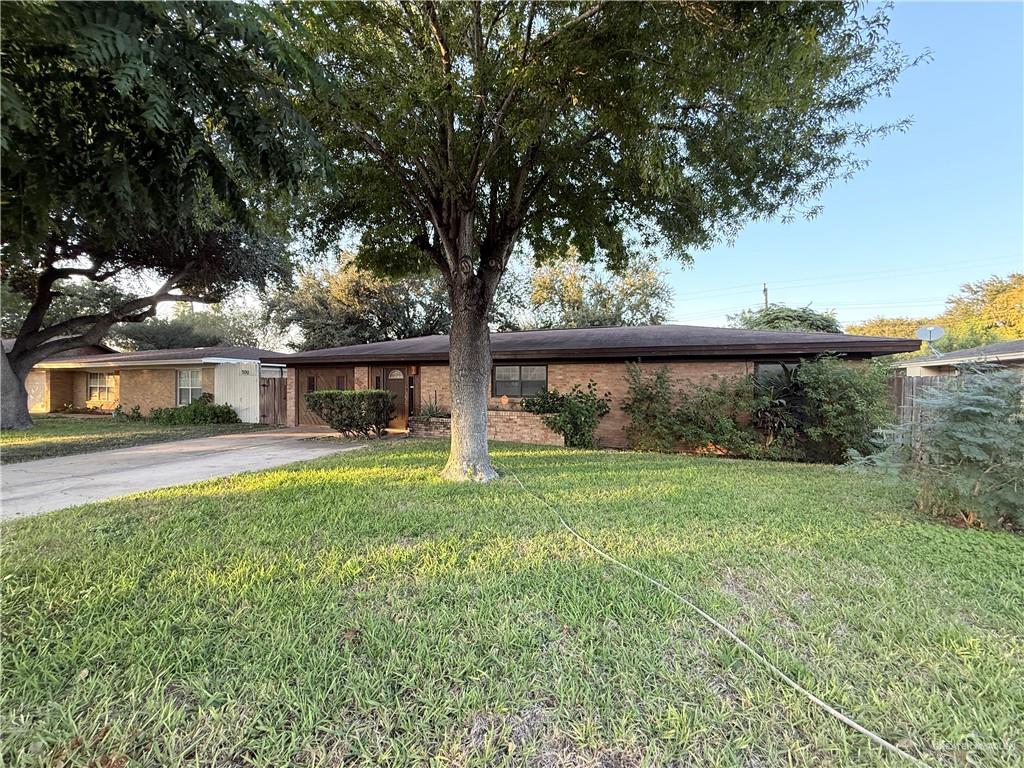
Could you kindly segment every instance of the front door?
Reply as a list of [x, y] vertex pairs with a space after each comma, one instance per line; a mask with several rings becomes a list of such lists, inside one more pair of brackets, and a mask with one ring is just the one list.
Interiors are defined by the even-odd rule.
[[405, 368], [385, 368], [386, 389], [393, 394], [394, 414], [388, 425], [389, 429], [405, 430], [408, 426], [408, 393], [406, 373]]

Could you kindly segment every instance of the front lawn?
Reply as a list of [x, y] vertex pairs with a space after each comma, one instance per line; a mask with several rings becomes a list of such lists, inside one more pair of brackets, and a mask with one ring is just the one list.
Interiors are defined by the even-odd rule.
[[[604, 561], [562, 529], [551, 512], [507, 478], [486, 486], [455, 486], [439, 481], [443, 444], [408, 440], [286, 468], [174, 488], [7, 524], [3, 529], [3, 668], [0, 688], [4, 765], [374, 766], [903, 766], [790, 691], [675, 600]], [[829, 467], [499, 445], [494, 457], [573, 520], [580, 531], [620, 559], [691, 597], [819, 696], [934, 766], [1004, 766], [1024, 763], [1024, 539], [1007, 534], [963, 530], [913, 516], [908, 488]]]
[[169, 426], [146, 421], [116, 420], [109, 416], [33, 415], [34, 428], [27, 430], [7, 430], [0, 432], [0, 463], [11, 463], [170, 441], [271, 428], [266, 425], [240, 424], [178, 425]]

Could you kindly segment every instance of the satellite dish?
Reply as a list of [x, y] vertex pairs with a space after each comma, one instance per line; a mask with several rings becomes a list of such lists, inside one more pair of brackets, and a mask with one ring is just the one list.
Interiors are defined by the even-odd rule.
[[923, 326], [917, 329], [915, 333], [916, 338], [923, 341], [932, 342], [942, 338], [945, 334], [943, 327], [931, 325], [933, 326]]

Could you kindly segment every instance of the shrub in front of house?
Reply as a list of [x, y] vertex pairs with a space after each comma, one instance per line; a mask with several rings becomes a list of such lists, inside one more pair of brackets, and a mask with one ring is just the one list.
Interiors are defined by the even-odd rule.
[[544, 425], [564, 438], [566, 447], [583, 448], [594, 448], [594, 432], [601, 418], [609, 412], [610, 395], [598, 396], [596, 383], [591, 380], [585, 390], [578, 385], [574, 386], [570, 392], [563, 394], [556, 389], [543, 391], [523, 400], [523, 410], [540, 415]]
[[323, 390], [308, 393], [304, 395], [306, 406], [332, 428], [348, 436], [382, 436], [394, 411], [393, 394], [386, 390], [369, 389], [365, 390]]
[[1019, 530], [1024, 529], [1024, 375], [1020, 370], [979, 367], [965, 370], [942, 385], [930, 388], [914, 402], [921, 418], [886, 432], [886, 447], [862, 461], [868, 465], [896, 471], [912, 480], [918, 488], [917, 505], [921, 511], [943, 518], [957, 518], [967, 525], [982, 527], [1003, 526]]
[[143, 419], [140, 406], [138, 405], [133, 406], [129, 411], [125, 411], [122, 405], [118, 404], [114, 409], [111, 416], [116, 420], [121, 421], [142, 421]]
[[633, 364], [628, 372], [629, 388], [622, 407], [631, 419], [626, 431], [632, 449], [670, 451], [682, 448], [689, 451], [752, 458], [841, 463], [853, 452], [862, 452], [876, 445], [878, 431], [886, 422], [888, 411], [884, 368], [873, 365], [851, 365], [834, 358], [825, 357], [784, 368], [782, 374], [759, 378], [754, 375], [720, 379], [674, 391], [669, 382], [667, 368], [648, 373]]
[[671, 386], [667, 368], [662, 367], [647, 375], [638, 365], [627, 365], [628, 394], [621, 407], [631, 419], [626, 428], [627, 440], [632, 449], [641, 451], [672, 452], [678, 441], [678, 427], [674, 406], [675, 394]]
[[834, 357], [824, 357], [799, 365], [791, 372], [798, 406], [794, 412], [801, 442], [800, 449], [806, 460], [842, 464], [854, 453], [861, 454], [876, 450], [880, 444], [880, 431], [891, 419], [891, 409], [888, 401], [887, 368], [879, 363], [848, 364]]
[[241, 419], [233, 408], [226, 404], [217, 405], [213, 403], [213, 396], [209, 393], [205, 393], [187, 405], [178, 407], [154, 408], [149, 415], [149, 419], [157, 423], [168, 425], [185, 425], [226, 424], [241, 423]]
[[433, 418], [450, 418], [451, 414], [450, 412], [440, 407], [434, 402], [428, 402], [420, 407], [419, 417], [428, 419]]

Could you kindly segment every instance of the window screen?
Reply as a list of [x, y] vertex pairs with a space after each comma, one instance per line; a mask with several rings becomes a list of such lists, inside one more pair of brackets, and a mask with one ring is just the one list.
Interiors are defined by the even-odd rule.
[[88, 373], [88, 387], [87, 400], [112, 401], [112, 375], [104, 373]]
[[546, 389], [547, 375], [547, 368], [543, 365], [499, 365], [494, 368], [493, 396], [498, 397], [527, 397], [538, 393]]
[[177, 371], [177, 404], [180, 406], [187, 405], [201, 397], [202, 393], [201, 369], [187, 369]]

